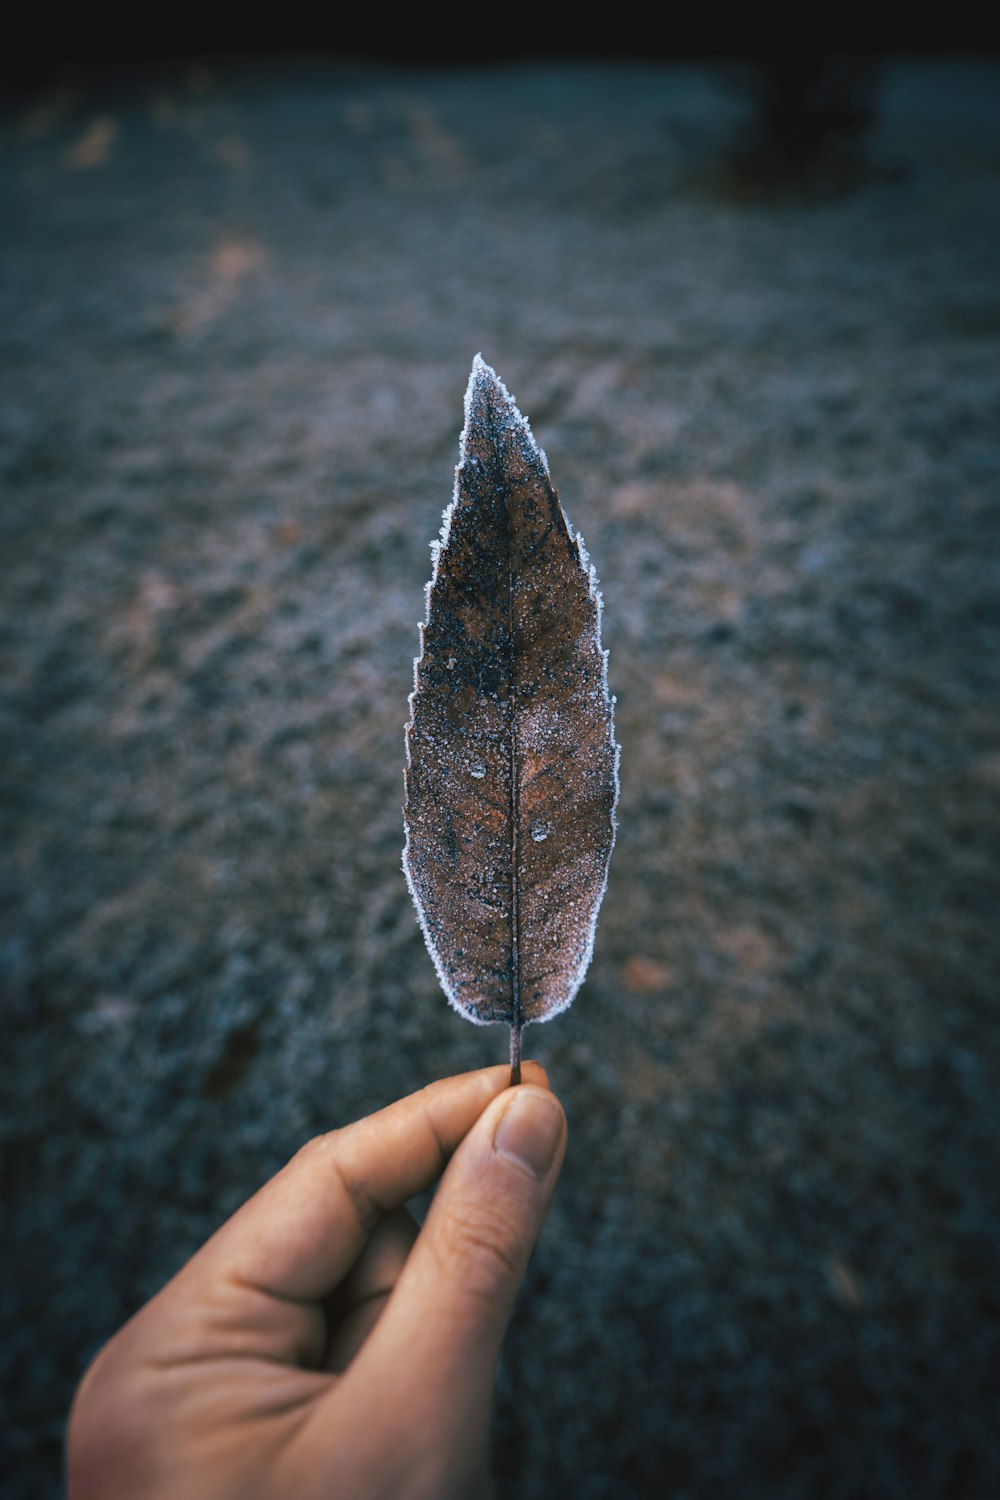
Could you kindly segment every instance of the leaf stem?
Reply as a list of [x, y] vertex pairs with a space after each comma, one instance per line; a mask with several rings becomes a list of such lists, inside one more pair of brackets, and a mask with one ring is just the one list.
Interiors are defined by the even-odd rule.
[[521, 1083], [521, 1045], [522, 1025], [513, 1025], [510, 1029], [510, 1047], [511, 1087]]

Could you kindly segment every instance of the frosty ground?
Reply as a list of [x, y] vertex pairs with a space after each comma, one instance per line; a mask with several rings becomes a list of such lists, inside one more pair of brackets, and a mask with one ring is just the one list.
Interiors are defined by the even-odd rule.
[[505, 1034], [468, 1026], [443, 1001], [400, 873], [402, 733], [431, 540], [450, 495], [468, 366], [480, 349], [518, 398], [601, 577], [622, 754], [620, 832], [590, 975], [571, 1011], [525, 1037], [565, 1101], [572, 1133], [567, 1167], [510, 1335], [500, 1379], [495, 1463], [503, 1496], [682, 1497], [982, 1497], [1000, 1491], [994, 1423], [1000, 1349], [997, 994], [1000, 797], [1000, 67], [961, 59], [889, 65], [866, 166], [853, 183], [754, 194], [726, 174], [739, 101], [707, 67], [529, 64], [435, 72], [313, 59], [82, 71], [5, 102], [0, 139], [2, 348], [0, 980], [5, 1020], [3, 1311], [5, 1495], [57, 1495], [62, 1425], [72, 1389], [92, 1352], [300, 1142], [444, 1074], [504, 1058]]

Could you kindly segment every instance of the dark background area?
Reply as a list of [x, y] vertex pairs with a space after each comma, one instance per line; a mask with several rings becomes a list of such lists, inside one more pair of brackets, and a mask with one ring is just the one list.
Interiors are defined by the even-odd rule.
[[354, 55], [400, 63], [463, 63], [531, 57], [662, 60], [842, 52], [914, 53], [975, 52], [1000, 45], [1000, 27], [988, 8], [968, 0], [915, 0], [905, 6], [878, 0], [861, 5], [825, 3], [804, 7], [785, 0], [710, 0], [707, 4], [618, 11], [613, 18], [600, 9], [559, 13], [543, 8], [529, 14], [495, 9], [455, 14], [403, 7], [390, 14], [362, 7], [289, 6], [243, 10], [237, 19], [229, 7], [176, 5], [166, 9], [132, 4], [62, 5], [21, 13], [10, 30], [0, 67], [11, 72], [61, 61], [129, 61], [213, 55], [273, 55], [303, 52], [341, 56]]
[[467, 370], [480, 349], [520, 401], [601, 577], [622, 755], [620, 830], [591, 973], [571, 1012], [527, 1034], [568, 1107], [571, 1154], [504, 1353], [495, 1437], [501, 1496], [987, 1498], [1000, 1492], [995, 1426], [1000, 1361], [997, 994], [1000, 797], [1000, 68], [994, 59], [921, 50], [966, 45], [963, 9], [914, 8], [911, 23], [946, 27], [897, 56], [855, 31], [845, 65], [814, 46], [788, 54], [722, 42], [698, 61], [635, 56], [631, 41], [575, 59], [494, 54], [459, 64], [270, 53], [247, 31], [243, 57], [212, 56], [212, 29], [106, 40], [36, 27], [9, 70], [0, 129], [0, 479], [0, 998], [4, 1018], [2, 1368], [5, 1497], [57, 1495], [63, 1423], [73, 1388], [92, 1352], [300, 1142], [444, 1074], [504, 1058], [504, 1033], [470, 1027], [442, 999], [400, 872], [403, 724], [429, 552], [451, 489]]

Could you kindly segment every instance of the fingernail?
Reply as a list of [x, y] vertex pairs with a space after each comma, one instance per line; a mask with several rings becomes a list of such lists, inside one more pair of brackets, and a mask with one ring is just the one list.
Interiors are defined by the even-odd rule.
[[562, 1133], [562, 1115], [558, 1105], [543, 1094], [528, 1091], [518, 1092], [502, 1116], [495, 1133], [494, 1144], [496, 1150], [516, 1160], [524, 1166], [539, 1180], [544, 1178], [554, 1159]]

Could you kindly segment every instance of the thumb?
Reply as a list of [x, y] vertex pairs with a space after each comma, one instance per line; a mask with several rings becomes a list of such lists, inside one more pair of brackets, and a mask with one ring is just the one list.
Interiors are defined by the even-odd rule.
[[359, 1359], [381, 1390], [389, 1380], [412, 1420], [441, 1438], [443, 1424], [459, 1440], [488, 1425], [496, 1364], [511, 1312], [558, 1177], [565, 1151], [566, 1122], [560, 1101], [546, 1088], [525, 1084], [505, 1091], [487, 1108], [456, 1151], [444, 1175], [426, 1221], [380, 1321]]
[[566, 1124], [561, 1104], [549, 1089], [522, 1085], [507, 1091], [486, 1111], [453, 1160], [442, 1181], [423, 1232], [423, 1255], [413, 1270], [428, 1279], [422, 1290], [434, 1299], [441, 1314], [446, 1314], [456, 1332], [460, 1324], [480, 1348], [491, 1337], [498, 1353], [515, 1300], [553, 1192], [565, 1150]]

